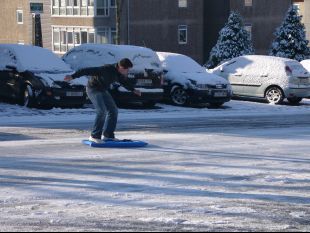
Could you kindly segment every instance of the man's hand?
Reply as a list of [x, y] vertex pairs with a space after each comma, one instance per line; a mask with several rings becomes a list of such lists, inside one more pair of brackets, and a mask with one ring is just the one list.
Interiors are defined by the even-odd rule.
[[140, 90], [136, 90], [136, 88], [133, 92], [135, 95], [136, 93], [136, 95], [141, 97], [142, 94]]
[[70, 75], [66, 75], [64, 79], [64, 81], [65, 81], [69, 82], [73, 80], [73, 77]]

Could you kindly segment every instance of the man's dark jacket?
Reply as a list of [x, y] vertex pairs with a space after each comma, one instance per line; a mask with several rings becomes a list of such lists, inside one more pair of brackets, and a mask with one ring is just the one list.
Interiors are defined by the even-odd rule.
[[74, 73], [72, 76], [74, 79], [83, 76], [91, 76], [89, 79], [87, 86], [91, 88], [100, 91], [104, 91], [109, 89], [111, 84], [115, 82], [118, 82], [123, 86], [130, 91], [134, 91], [134, 87], [132, 83], [130, 83], [128, 79], [118, 71], [116, 67], [118, 65], [114, 64], [116, 65], [107, 65], [99, 67], [96, 67], [81, 69]]

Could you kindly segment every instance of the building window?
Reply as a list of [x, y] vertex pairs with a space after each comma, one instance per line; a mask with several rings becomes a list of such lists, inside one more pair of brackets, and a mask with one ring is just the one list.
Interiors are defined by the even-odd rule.
[[76, 29], [75, 30], [73, 33], [74, 39], [74, 46], [80, 45], [81, 44], [80, 35], [80, 31]]
[[187, 26], [185, 25], [179, 25], [178, 28], [178, 40], [179, 44], [187, 44]]
[[300, 5], [299, 3], [294, 3], [293, 5], [297, 10], [297, 11], [300, 16], [300, 10], [301, 12]]
[[116, 28], [112, 28], [111, 31], [111, 40], [110, 38], [111, 43], [116, 44], [117, 43], [116, 38]]
[[178, 0], [178, 4], [179, 8], [186, 8], [187, 6], [187, 0]]
[[112, 40], [111, 37], [112, 30], [109, 28], [100, 28], [96, 31], [94, 28], [68, 27], [52, 27], [53, 35], [52, 41], [53, 47], [53, 51], [57, 53], [62, 53], [62, 54], [75, 47], [85, 43], [111, 43]]
[[67, 52], [67, 33], [66, 29], [61, 29], [60, 36], [60, 52], [64, 52], [63, 53]]
[[57, 16], [57, 15], [66, 16], [82, 16], [80, 15], [87, 16], [94, 16], [94, 5], [95, 0], [52, 0], [52, 15]]
[[244, 0], [244, 6], [251, 7], [253, 2], [251, 1], [253, 0]]
[[88, 15], [94, 15], [94, 0], [88, 0]]
[[23, 24], [23, 10], [17, 10], [17, 15], [16, 13], [17, 19], [17, 23], [19, 24]]
[[109, 0], [97, 0], [97, 15], [100, 16], [109, 16]]
[[68, 50], [72, 49], [74, 46], [74, 41], [73, 37], [74, 39], [73, 33], [73, 29], [68, 29], [67, 36], [67, 38]]
[[247, 23], [244, 27], [247, 32], [249, 33], [250, 39], [252, 39], [252, 25], [248, 24]]
[[116, 8], [116, 0], [110, 0], [110, 7], [112, 8]]
[[110, 43], [109, 42], [109, 32], [108, 28], [99, 28], [97, 32], [97, 43], [102, 44]]
[[61, 6], [59, 6], [60, 10], [60, 15], [66, 15], [66, 0], [60, 0], [59, 4], [60, 3], [59, 5]]

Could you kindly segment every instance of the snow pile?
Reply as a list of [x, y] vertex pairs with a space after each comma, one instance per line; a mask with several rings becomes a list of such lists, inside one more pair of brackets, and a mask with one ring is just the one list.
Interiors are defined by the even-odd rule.
[[[133, 118], [137, 120], [151, 119], [155, 122], [160, 121], [165, 115], [165, 118], [177, 118], [181, 120], [194, 116], [199, 116], [206, 119], [211, 118], [213, 119], [219, 117], [226, 117], [263, 116], [270, 115], [271, 112], [274, 115], [280, 116], [284, 114], [288, 114], [293, 116], [297, 114], [304, 114], [309, 112], [310, 103], [310, 99], [303, 99], [300, 106], [292, 106], [284, 104], [282, 105], [273, 105], [264, 103], [241, 101], [232, 100], [224, 104], [224, 109], [220, 108], [218, 109], [196, 108], [186, 108], [161, 104], [157, 104], [158, 108], [145, 110], [146, 109], [119, 109], [119, 120], [121, 121]], [[72, 121], [77, 120], [81, 122], [92, 122], [95, 117], [95, 112], [92, 106], [87, 106], [83, 109], [68, 109], [54, 108], [50, 110], [45, 110], [31, 109], [15, 105], [0, 103], [0, 125], [7, 125], [14, 122], [33, 122], [37, 123], [44, 122], [61, 122], [69, 120]]]

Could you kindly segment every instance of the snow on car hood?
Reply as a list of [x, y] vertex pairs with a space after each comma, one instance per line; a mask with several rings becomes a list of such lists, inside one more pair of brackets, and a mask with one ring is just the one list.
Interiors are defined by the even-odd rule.
[[[45, 84], [46, 85], [52, 87], [55, 81], [64, 81], [64, 78], [66, 75], [70, 75], [74, 72], [71, 72], [67, 73], [35, 73], [35, 75], [43, 79]], [[87, 82], [88, 82], [88, 78], [84, 76], [77, 79], [75, 79], [71, 81], [70, 82], [71, 85], [81, 85], [86, 86]]]

